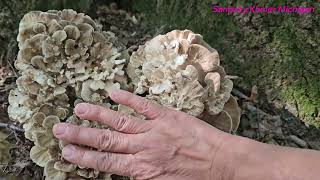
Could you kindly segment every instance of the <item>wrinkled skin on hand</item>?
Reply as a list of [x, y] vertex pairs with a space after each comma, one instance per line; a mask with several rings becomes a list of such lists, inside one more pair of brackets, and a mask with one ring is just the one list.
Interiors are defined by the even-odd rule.
[[[139, 180], [202, 180], [225, 179], [232, 179], [224, 175], [233, 175], [231, 168], [227, 167], [228, 157], [224, 154], [226, 143], [232, 136], [223, 132], [196, 118], [185, 113], [169, 108], [163, 107], [142, 97], [137, 96], [122, 90], [114, 90], [111, 95], [112, 100], [118, 103], [131, 107], [137, 112], [145, 116], [148, 120], [144, 120], [122, 114], [118, 112], [98, 106], [83, 103], [76, 106], [75, 111], [76, 115], [81, 118], [99, 122], [107, 125], [115, 129], [114, 131], [81, 127], [69, 124], [61, 123], [54, 126], [53, 131], [55, 136], [60, 139], [70, 142], [75, 145], [69, 145], [64, 148], [62, 152], [63, 157], [68, 161], [82, 166], [120, 175], [129, 176]], [[93, 151], [77, 146], [78, 145], [83, 145], [96, 148], [100, 151]]]

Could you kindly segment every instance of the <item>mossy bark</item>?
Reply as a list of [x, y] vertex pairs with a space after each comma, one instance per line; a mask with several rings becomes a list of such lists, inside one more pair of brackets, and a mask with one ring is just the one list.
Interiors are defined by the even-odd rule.
[[[211, 10], [212, 1], [208, 0], [138, 0], [133, 2], [133, 9], [146, 14], [146, 26], [155, 32], [161, 30], [168, 31], [174, 29], [189, 29], [201, 34], [208, 43], [219, 51], [220, 57], [228, 73], [242, 78], [235, 81], [235, 85], [249, 90], [252, 85], [258, 85], [259, 89], [266, 93], [269, 101], [280, 100], [286, 104], [286, 108], [307, 123], [320, 127], [320, 26], [319, 3], [298, 1], [286, 2], [290, 6], [312, 6], [316, 8], [316, 13], [298, 15], [300, 14], [269, 14], [265, 13], [231, 14], [214, 14]], [[259, 6], [274, 6], [285, 5], [280, 1], [259, 1]], [[244, 6], [240, 0], [237, 4], [227, 3], [224, 1], [219, 1], [225, 3], [219, 3], [220, 7], [235, 6]]]

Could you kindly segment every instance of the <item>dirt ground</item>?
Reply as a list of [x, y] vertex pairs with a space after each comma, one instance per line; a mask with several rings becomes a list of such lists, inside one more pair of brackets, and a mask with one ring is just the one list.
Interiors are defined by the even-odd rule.
[[[259, 93], [255, 87], [248, 89], [236, 84], [232, 94], [237, 97], [242, 110], [241, 125], [236, 135], [247, 137], [262, 142], [283, 146], [320, 150], [320, 130], [314, 127], [308, 127], [296, 117], [287, 111], [280, 110], [276, 105], [267, 104], [264, 95]], [[19, 176], [19, 179], [43, 179], [42, 174], [42, 168], [37, 167], [29, 158], [29, 151], [32, 146], [32, 142], [24, 138], [23, 130], [20, 124], [9, 120], [7, 113], [9, 91], [15, 87], [15, 81], [18, 75], [14, 67], [14, 61], [18, 50], [15, 42], [15, 36], [5, 38], [6, 46], [0, 46], [0, 131], [6, 134], [5, 138], [12, 146], [9, 152], [11, 157], [10, 161], [6, 164], [1, 164], [0, 167], [4, 174]], [[145, 17], [140, 14], [134, 14], [118, 9], [114, 3], [110, 8], [106, 6], [96, 7], [96, 11], [90, 11], [89, 15], [102, 24], [105, 30], [110, 30], [116, 34], [122, 44], [129, 48], [129, 52], [136, 50], [139, 45], [143, 44], [155, 35], [147, 32], [145, 28], [141, 25]], [[16, 179], [13, 177], [5, 176], [8, 179]], [[160, 30], [156, 33], [166, 33]], [[3, 33], [3, 29], [0, 29], [0, 34]], [[121, 179], [118, 176], [113, 179]], [[0, 180], [4, 179], [0, 177]]]

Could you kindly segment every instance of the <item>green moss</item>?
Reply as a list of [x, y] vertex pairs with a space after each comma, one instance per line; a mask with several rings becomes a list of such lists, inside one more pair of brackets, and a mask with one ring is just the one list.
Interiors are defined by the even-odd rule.
[[[318, 30], [316, 29], [309, 31], [301, 31], [296, 18], [290, 17], [287, 22], [284, 22], [281, 29], [275, 32], [274, 41], [273, 47], [279, 48], [277, 53], [274, 58], [282, 60], [278, 73], [278, 74], [282, 73], [280, 77], [285, 78], [284, 83], [283, 91], [289, 91], [289, 93], [284, 93], [286, 101], [295, 101], [298, 107], [300, 117], [309, 123], [320, 127], [320, 123], [318, 113], [318, 109], [320, 106], [320, 77], [319, 71], [320, 63], [313, 63], [315, 62], [319, 62], [319, 57], [315, 54], [317, 54], [311, 44], [314, 43], [312, 39], [316, 39], [320, 37], [314, 34]], [[312, 62], [315, 66], [309, 65]]]
[[316, 127], [320, 128], [320, 123], [318, 114], [320, 105], [318, 99], [311, 99], [311, 98], [307, 96], [306, 92], [305, 87], [299, 87], [289, 86], [284, 88], [283, 88], [281, 92], [282, 96], [288, 101], [297, 105], [299, 116], [300, 117], [302, 118], [309, 124], [315, 125]]

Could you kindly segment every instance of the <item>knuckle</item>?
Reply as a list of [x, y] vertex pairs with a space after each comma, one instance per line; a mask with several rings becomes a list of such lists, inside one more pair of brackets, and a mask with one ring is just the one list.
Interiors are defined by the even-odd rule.
[[133, 174], [133, 178], [134, 177], [137, 179], [144, 179], [142, 180], [150, 179], [154, 179], [162, 174], [164, 174], [164, 172], [161, 168], [157, 167], [155, 167], [152, 165], [141, 165], [140, 167], [135, 169], [132, 174]]
[[186, 118], [185, 114], [175, 109], [166, 109], [167, 112], [165, 114], [167, 115], [167, 119], [170, 119], [172, 121], [176, 121], [180, 119], [184, 119], [183, 120]]
[[158, 118], [164, 118], [164, 120], [166, 116], [170, 113], [168, 108], [164, 107], [160, 107], [159, 111], [158, 112]]
[[112, 144], [113, 140], [112, 132], [109, 130], [105, 130], [104, 132], [99, 135], [98, 140], [98, 149], [102, 150], [106, 150], [111, 149]]
[[129, 120], [129, 116], [125, 115], [121, 115], [118, 119], [118, 121], [116, 123], [116, 129], [120, 131], [125, 130], [127, 128]]
[[109, 172], [109, 171], [111, 167], [111, 163], [114, 163], [112, 162], [111, 161], [111, 154], [107, 153], [103, 154], [102, 157], [98, 158], [97, 157], [96, 164], [96, 169], [100, 171]]
[[126, 173], [131, 176], [135, 173], [133, 172], [136, 172], [137, 166], [135, 162], [134, 164], [134, 155], [132, 154], [127, 155], [130, 157], [130, 158], [124, 161], [122, 165], [125, 167], [127, 167], [125, 170]]
[[156, 118], [154, 117], [162, 118], [166, 115], [165, 110], [165, 108], [164, 108], [157, 103], [150, 100], [143, 100], [136, 106], [138, 106], [137, 109], [141, 112], [139, 113], [145, 114], [149, 114], [147, 115], [151, 117], [149, 118]]
[[77, 151], [75, 152], [76, 156], [75, 155], [76, 158], [75, 159], [79, 162], [81, 162], [85, 160], [86, 156], [88, 156], [86, 152], [87, 151]]
[[141, 112], [144, 113], [150, 112], [152, 106], [152, 102], [148, 100], [143, 100], [142, 103], [141, 101], [139, 105], [138, 103], [138, 107], [139, 107]]
[[99, 108], [95, 111], [97, 112], [93, 112], [97, 115], [97, 119], [99, 120], [103, 120], [104, 118], [104, 111], [101, 109]]

